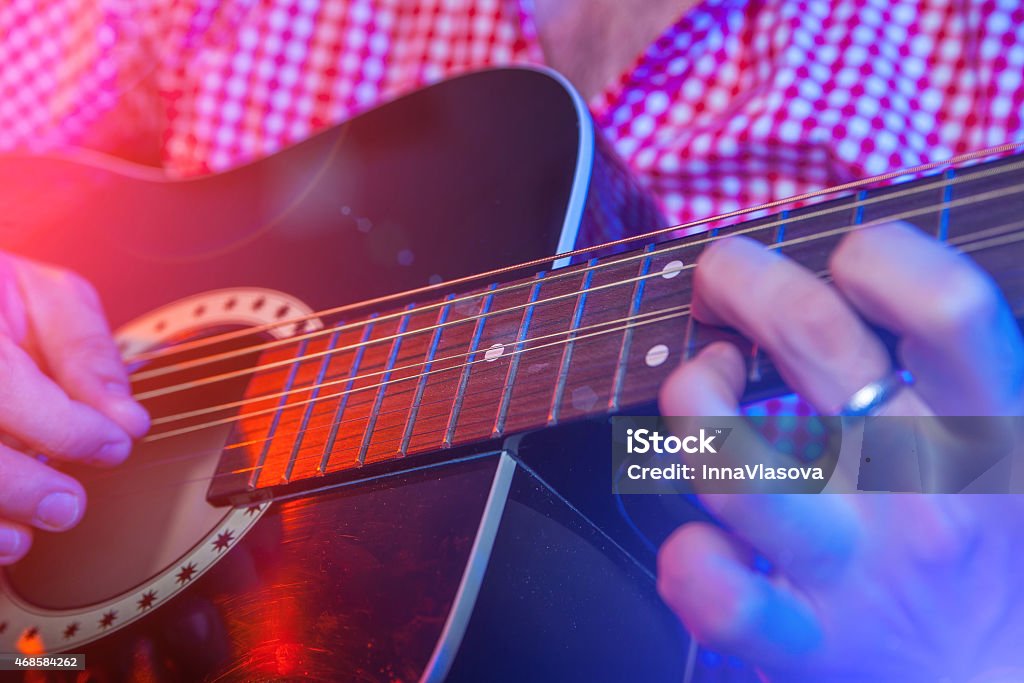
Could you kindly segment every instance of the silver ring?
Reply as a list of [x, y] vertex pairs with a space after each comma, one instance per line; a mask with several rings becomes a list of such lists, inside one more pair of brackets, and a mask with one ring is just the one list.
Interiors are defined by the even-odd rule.
[[835, 414], [839, 416], [854, 417], [864, 417], [872, 414], [894, 398], [903, 388], [913, 385], [914, 381], [913, 377], [907, 370], [899, 370], [891, 373], [882, 379], [869, 383], [857, 391], [841, 406], [837, 410]]

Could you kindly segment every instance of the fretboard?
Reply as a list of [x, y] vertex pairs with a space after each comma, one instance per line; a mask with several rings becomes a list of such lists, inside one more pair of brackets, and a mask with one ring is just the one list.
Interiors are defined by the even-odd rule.
[[748, 357], [747, 401], [782, 394], [787, 390], [769, 358], [734, 332], [697, 323], [689, 314], [695, 261], [711, 241], [729, 234], [744, 234], [786, 254], [822, 277], [827, 277], [829, 255], [844, 234], [864, 226], [891, 220], [904, 220], [969, 254], [997, 280], [1019, 319], [1024, 313], [1024, 159], [1017, 156], [877, 189], [728, 226], [701, 235], [649, 245], [642, 249], [396, 308], [353, 320], [333, 321], [329, 328], [265, 350], [251, 382], [211, 491], [211, 500], [240, 502], [258, 492], [313, 483], [328, 474], [383, 471], [388, 464], [416, 462], [412, 459], [590, 416], [621, 411], [655, 401], [660, 384], [674, 367], [712, 342], [725, 339], [740, 345]]

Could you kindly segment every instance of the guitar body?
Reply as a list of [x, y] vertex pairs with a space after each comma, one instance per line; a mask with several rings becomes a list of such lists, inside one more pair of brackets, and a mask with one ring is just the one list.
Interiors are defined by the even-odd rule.
[[[650, 556], [630, 551], [627, 535], [595, 522], [616, 517], [611, 494], [570, 503], [558, 486], [580, 433], [550, 435], [525, 450], [551, 455], [524, 461], [520, 441], [467, 450], [457, 458], [401, 473], [326, 486], [285, 500], [261, 500], [237, 509], [210, 504], [204, 493], [227, 435], [223, 430], [161, 451], [143, 449], [121, 473], [84, 473], [91, 509], [79, 530], [61, 535], [42, 534], [30, 558], [3, 573], [0, 606], [0, 652], [73, 652], [86, 654], [89, 676], [52, 672], [30, 680], [262, 681], [267, 680], [392, 681], [427, 680], [685, 680], [686, 636], [656, 596]], [[656, 213], [641, 195], [603, 192], [621, 172], [596, 142], [581, 100], [552, 75], [532, 70], [501, 70], [457, 78], [386, 105], [265, 160], [205, 179], [168, 182], [153, 171], [117, 163], [48, 158], [0, 157], [0, 248], [77, 270], [97, 286], [127, 355], [244, 324], [267, 323], [555, 254], [612, 221], [633, 221], [636, 229], [656, 227]], [[608, 491], [606, 460], [592, 458], [593, 490]]]

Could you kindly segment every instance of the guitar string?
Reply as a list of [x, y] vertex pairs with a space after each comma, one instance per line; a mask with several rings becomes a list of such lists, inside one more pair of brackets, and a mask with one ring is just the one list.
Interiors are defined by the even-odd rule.
[[[254, 397], [157, 418], [151, 420], [151, 427], [188, 419], [215, 412], [221, 412], [260, 401], [277, 399], [303, 392], [362, 380], [430, 365], [434, 365], [453, 360], [458, 360], [482, 353], [478, 351], [433, 358], [427, 361], [387, 368], [350, 377], [346, 376], [316, 384], [306, 385], [269, 394], [261, 394]], [[523, 345], [569, 334], [569, 331], [560, 331], [531, 338], [522, 342]], [[606, 322], [593, 324], [576, 328], [571, 332], [582, 332], [620, 322], [623, 320], [611, 320]], [[638, 315], [634, 318], [642, 318], [668, 312], [674, 309], [664, 309]], [[401, 379], [414, 379], [428, 374], [424, 373]], [[386, 385], [382, 383], [362, 388], [366, 389]], [[427, 334], [429, 329], [415, 332]], [[514, 346], [519, 344], [510, 343], [501, 346]]]
[[[977, 241], [965, 240], [961, 252], [972, 253], [1024, 240], [1024, 230], [1015, 228], [1024, 225], [1023, 220], [986, 229], [992, 235]], [[165, 465], [169, 462], [189, 460], [205, 457], [246, 446], [257, 445], [273, 439], [285, 437], [297, 437], [312, 433], [331, 429], [334, 425], [325, 425], [317, 427], [307, 428], [282, 434], [275, 433], [263, 439], [254, 439], [248, 442], [236, 443], [203, 452], [195, 453], [180, 458], [164, 459], [152, 466]], [[210, 482], [222, 477], [249, 474], [264, 469], [265, 465], [238, 469], [227, 472], [216, 473], [212, 476], [178, 480], [165, 485], [175, 485], [192, 482]], [[288, 468], [292, 469], [301, 463], [306, 463], [312, 460], [323, 460], [324, 453], [315, 453], [305, 457], [299, 457], [289, 463]], [[592, 337], [619, 332], [631, 328], [661, 321], [648, 321], [635, 325], [631, 323], [620, 328], [599, 332], [587, 336]], [[92, 477], [82, 479], [83, 483], [88, 483], [118, 475], [118, 470], [107, 470]], [[419, 439], [447, 430], [447, 424], [441, 428], [419, 433]], [[404, 435], [400, 438], [374, 443], [377, 448], [395, 443], [401, 443], [404, 439]], [[349, 420], [338, 421], [338, 425], [365, 422], [366, 416]], [[686, 316], [689, 311], [680, 311], [663, 317], [667, 319]], [[377, 417], [407, 412], [402, 409], [379, 414]], [[543, 347], [532, 347], [515, 351], [515, 353], [525, 353], [532, 350], [538, 350]], [[443, 398], [423, 404], [429, 405], [448, 402]], [[403, 456], [395, 454], [380, 460], [392, 460]], [[570, 339], [563, 342], [555, 342], [544, 346], [555, 346], [567, 343]], [[493, 420], [482, 421], [471, 424], [494, 424]], [[300, 475], [291, 479], [306, 478], [312, 475]], [[460, 366], [443, 370], [460, 370]], [[1012, 231], [995, 232], [1010, 228]], [[548, 391], [544, 391], [546, 401]], [[501, 434], [493, 434], [497, 438]], [[332, 472], [342, 471], [337, 469]], [[823, 276], [827, 278], [827, 272]]]
[[[867, 178], [709, 217], [699, 219], [598, 245], [578, 249], [439, 283], [324, 310], [287, 319], [181, 343], [174, 346], [145, 351], [126, 359], [130, 364], [181, 353], [255, 333], [304, 322], [312, 318], [332, 316], [347, 310], [357, 310], [422, 294], [439, 292], [476, 281], [485, 281], [501, 275], [549, 264], [552, 260], [580, 256], [600, 250], [671, 235], [676, 232], [714, 224], [721, 221], [820, 197], [854, 190], [873, 184], [904, 177], [914, 176], [938, 168], [954, 166], [978, 159], [1005, 154], [1024, 147], [1024, 140], [995, 146], [951, 157], [942, 161], [930, 162], [906, 169], [884, 173]], [[941, 185], [977, 178], [980, 174], [963, 179], [958, 177], [944, 181]], [[899, 196], [893, 193], [889, 199]]]
[[[1014, 229], [1024, 225], [1024, 220], [987, 229], [988, 236], [975, 240], [968, 239], [977, 233], [957, 239], [962, 245], [960, 249], [963, 253], [971, 253], [1004, 245], [1013, 242], [1024, 240], [1024, 230]], [[158, 462], [154, 462], [151, 466], [164, 465], [169, 462], [190, 460], [243, 447], [258, 445], [274, 439], [299, 437], [333, 428], [333, 424], [311, 427], [280, 434], [275, 433], [265, 438], [230, 444], [206, 451], [194, 452], [186, 456], [162, 459]], [[510, 356], [544, 348], [563, 345], [581, 339], [595, 337], [618, 332], [643, 325], [686, 316], [690, 313], [681, 306], [679, 311], [655, 320], [643, 321], [639, 323], [629, 322], [623, 326], [540, 346], [515, 350]], [[192, 482], [203, 481], [212, 481], [219, 477], [239, 475], [255, 471], [260, 468], [252, 467], [216, 474], [212, 477], [187, 480]], [[324, 454], [318, 452], [305, 457], [299, 457], [290, 463], [289, 467], [293, 468], [300, 463], [316, 459], [322, 459]], [[117, 475], [117, 470], [109, 470], [81, 480], [86, 483]], [[274, 408], [274, 411], [297, 407], [306, 403], [324, 400], [342, 395], [319, 397], [313, 401]], [[408, 413], [406, 408], [376, 413], [378, 418], [385, 415], [401, 414]], [[337, 421], [338, 425], [364, 422], [368, 416]], [[402, 438], [386, 442], [372, 444], [377, 447], [403, 442], [404, 434]], [[416, 436], [420, 438], [446, 430], [448, 426], [444, 428], [421, 433]], [[447, 404], [446, 398], [422, 404], [421, 406]], [[437, 370], [438, 372], [460, 370], [464, 365]], [[219, 424], [199, 426], [195, 431], [229, 423], [224, 422]], [[818, 276], [828, 280], [828, 273], [822, 270]], [[350, 393], [368, 389], [373, 387], [353, 389]], [[629, 321], [629, 317], [611, 323]], [[410, 377], [395, 381], [404, 381], [415, 377]], [[387, 458], [401, 457], [396, 454]], [[241, 421], [237, 418], [228, 422]], [[479, 360], [465, 365], [481, 362]], [[548, 392], [544, 391], [546, 401]]]
[[[190, 360], [173, 365], [137, 372], [132, 375], [133, 380], [143, 380], [217, 361], [232, 359], [239, 354], [266, 350], [300, 341], [321, 337], [336, 331], [346, 331], [364, 326], [371, 320], [360, 320], [352, 323], [337, 325], [325, 330], [317, 330], [301, 335], [294, 335], [283, 339], [269, 340], [261, 344]], [[748, 234], [776, 227], [784, 223], [796, 223], [843, 211], [850, 210], [895, 197], [863, 199], [849, 206], [822, 210], [791, 220], [749, 227], [731, 234]], [[646, 254], [630, 254], [592, 265], [582, 269], [568, 269], [545, 275], [545, 285], [582, 273], [592, 272], [628, 263], [634, 260], [646, 257]], [[486, 290], [443, 301], [433, 302], [417, 310], [423, 314], [447, 305], [453, 305], [477, 300], [491, 294], [495, 290]], [[713, 236], [700, 236], [698, 239], [664, 248], [660, 253], [699, 246], [714, 241]], [[501, 287], [500, 292], [506, 292], [526, 288], [535, 283], [531, 281], [510, 283]], [[373, 319], [374, 325], [403, 316], [404, 311], [387, 314]], [[908, 195], [946, 185], [948, 181], [941, 181], [928, 186], [904, 193]], [[991, 174], [1001, 169], [990, 169]]]
[[[346, 351], [426, 333], [441, 328], [467, 324], [482, 318], [493, 317], [529, 307], [580, 296], [580, 292], [571, 292], [532, 303], [527, 303], [469, 316], [452, 322], [377, 338], [366, 342], [330, 349], [270, 363], [168, 386], [137, 394], [138, 399], [150, 398], [180, 391], [194, 389], [205, 385], [289, 366], [323, 356], [335, 356]], [[1010, 187], [962, 200], [949, 202], [942, 210], [988, 201], [1016, 193], [1016, 187]], [[783, 249], [816, 240], [832, 237], [844, 232], [845, 227], [818, 233], [803, 239], [785, 241], [771, 245], [770, 249]], [[930, 207], [886, 216], [863, 223], [856, 227], [865, 227], [903, 218], [907, 218], [930, 213], [936, 209]], [[654, 272], [639, 278], [634, 278], [598, 286], [588, 291], [595, 291], [630, 284], [646, 278], [655, 278], [661, 272]], [[382, 318], [403, 316], [427, 311], [425, 310], [402, 311], [372, 319], [358, 325], [379, 324]], [[666, 250], [645, 253], [633, 258], [644, 258], [665, 254]], [[694, 264], [689, 264], [678, 269], [689, 269]], [[536, 284], [537, 280], [524, 283], [529, 286]], [[329, 334], [341, 333], [336, 327]], [[453, 300], [441, 305], [453, 305]], [[685, 246], [694, 247], [696, 242]], [[495, 294], [501, 290], [491, 290]], [[768, 226], [759, 226], [762, 230]], [[266, 396], [259, 396], [255, 399], [260, 399]], [[407, 369], [403, 367], [394, 370]]]
[[[683, 305], [646, 314], [650, 315], [661, 314], [654, 319], [635, 322], [635, 317], [628, 316], [590, 327], [594, 328], [623, 323], [627, 323], [611, 329], [596, 331], [586, 335], [574, 336], [574, 331], [567, 331], [560, 333], [568, 339], [539, 346], [517, 350], [508, 355], [523, 354], [529, 351], [572, 343], [580, 339], [586, 339], [610, 334], [645, 325], [687, 316], [690, 312], [690, 305]], [[993, 233], [981, 239], [965, 242], [965, 248], [960, 250], [964, 253], [970, 253], [1024, 239], [1024, 220], [993, 227], [985, 232]], [[284, 409], [295, 407], [323, 399], [337, 398], [364, 390], [368, 390], [421, 377], [435, 372], [425, 373], [326, 396], [302, 403], [286, 405]], [[485, 359], [477, 359], [467, 363], [437, 370], [439, 372], [460, 370], [468, 366], [485, 362]], [[267, 439], [232, 444], [227, 448], [245, 447], [264, 443]], [[365, 416], [340, 421], [336, 424], [357, 423], [365, 421]], [[827, 271], [819, 271], [816, 275], [821, 280], [827, 281], [832, 278]], [[407, 409], [400, 409], [376, 414], [377, 416], [406, 413]], [[310, 430], [306, 429], [285, 433], [285, 437], [296, 436]], [[446, 403], [445, 398], [432, 403]], [[999, 233], [1008, 229], [1017, 231]], [[313, 429], [329, 429], [329, 426]]]
[[[785, 225], [791, 227], [807, 221], [837, 213], [863, 209], [868, 206], [948, 187], [959, 182], [969, 182], [1009, 173], [1024, 166], [1023, 162], [982, 170], [970, 176], [949, 178], [885, 195], [860, 199], [851, 204], [814, 211], [813, 205], [810, 212], [798, 217], [779, 219], [760, 225], [741, 228], [726, 235], [703, 236], [677, 244], [662, 247], [657, 253], [662, 254], [678, 250], [700, 247], [731, 236], [752, 234]], [[136, 382], [221, 361], [306, 340], [326, 336], [336, 332], [361, 328], [372, 322], [376, 324], [401, 317], [405, 311], [386, 314], [370, 320], [362, 320], [274, 340], [265, 341], [249, 346], [161, 367], [135, 372], [130, 377]], [[582, 269], [567, 269], [544, 276], [547, 283], [552, 283], [581, 273], [592, 272], [628, 263], [644, 258], [646, 253], [621, 255], [604, 262], [594, 263]], [[493, 293], [504, 293], [532, 286], [533, 280], [503, 285], [496, 289], [464, 295], [445, 301], [432, 302], [416, 310], [427, 313], [448, 304], [459, 304], [479, 299]], [[922, 213], [943, 211], [951, 207], [945, 204], [938, 207], [927, 207]], [[252, 334], [260, 327], [244, 329], [246, 334]], [[894, 220], [896, 216], [889, 215], [878, 220]], [[368, 304], [360, 303], [352, 306], [365, 308]], [[141, 355], [131, 358], [133, 364]], [[330, 309], [325, 315], [340, 309]], [[369, 343], [375, 343], [384, 340], [373, 340]], [[286, 323], [274, 323], [274, 327]], [[169, 348], [181, 348], [180, 344]], [[713, 223], [713, 218], [706, 225]]]
[[[458, 370], [480, 363], [487, 362], [487, 358], [481, 357], [462, 364], [444, 368], [439, 368], [394, 380], [389, 380], [372, 385], [358, 388], [287, 404], [284, 408], [290, 408], [335, 398], [339, 398], [359, 392], [387, 386], [401, 382], [418, 379], [443, 372]], [[147, 436], [142, 439], [143, 442], [151, 442], [182, 435], [200, 429], [232, 423], [239, 420], [239, 416], [232, 416], [196, 425], [192, 425]], [[574, 336], [572, 339], [560, 340], [532, 347], [528, 350], [538, 350], [554, 346], [560, 346], [576, 340], [585, 339], [607, 333], [621, 331], [628, 328], [620, 327], [614, 329]], [[246, 419], [276, 412], [281, 409], [281, 405], [245, 414]], [[641, 326], [669, 319], [671, 315], [635, 322], [630, 326]], [[631, 321], [629, 316], [621, 319], [610, 321], [608, 325]], [[510, 351], [506, 357], [517, 355], [528, 349]], [[318, 385], [312, 385], [302, 390], [309, 391], [319, 387]], [[253, 401], [248, 401], [247, 404], [258, 403], [268, 399], [260, 399]], [[689, 304], [675, 308], [689, 308]], [[572, 335], [573, 331], [567, 331], [565, 335]], [[525, 346], [529, 340], [525, 340], [521, 345]], [[467, 355], [483, 355], [481, 352]], [[345, 380], [346, 384], [351, 380]]]
[[[369, 341], [256, 366], [244, 368], [135, 394], [137, 399], [142, 400], [190, 390], [223, 381], [292, 366], [296, 364], [359, 349], [389, 341], [397, 341], [415, 335], [423, 334], [455, 325], [465, 324], [534, 307], [569, 298], [579, 297], [584, 291], [588, 294], [661, 276], [663, 272], [657, 271], [649, 274], [624, 279], [579, 291], [571, 292], [530, 303], [529, 302], [492, 312], [479, 314], [458, 320], [437, 324], [410, 332], [402, 332]], [[931, 207], [909, 211], [875, 220], [825, 231], [816, 234], [775, 243], [767, 247], [771, 249], [780, 249], [844, 234], [896, 219], [910, 218], [920, 214], [931, 212]], [[987, 197], [981, 195], [960, 201], [967, 205], [1015, 193], [1016, 189], [987, 192]], [[174, 415], [163, 418], [162, 424], [186, 418]], [[681, 265], [676, 273], [695, 268], [695, 263]], [[268, 395], [260, 395], [247, 400], [252, 401], [266, 400]], [[458, 357], [467, 357], [474, 352], [438, 359], [447, 360]], [[417, 367], [422, 364], [391, 369], [390, 372]], [[289, 391], [296, 393], [309, 389], [305, 386]], [[656, 256], [658, 252], [647, 252], [646, 257]], [[413, 311], [403, 311], [401, 315], [413, 315]], [[353, 379], [365, 379], [365, 374]], [[948, 205], [954, 209], [955, 201]]]
[[[268, 394], [261, 394], [236, 401], [203, 408], [198, 411], [194, 410], [158, 418], [153, 424], [166, 424], [202, 415], [231, 409], [313, 390], [326, 386], [334, 386], [367, 379], [382, 375], [394, 373], [425, 366], [426, 362], [395, 367], [338, 379], [289, 389], [285, 391]], [[465, 353], [434, 359], [428, 362], [434, 364], [480, 354], [479, 350]], [[268, 369], [265, 367], [261, 367], [254, 370], [247, 370], [234, 375], [253, 373]], [[648, 275], [630, 279], [630, 282], [635, 282], [652, 276]], [[382, 383], [363, 388], [367, 389], [383, 386], [387, 383]], [[425, 333], [437, 327], [415, 332], [415, 334]], [[990, 229], [980, 236], [984, 237], [994, 229]], [[866, 227], [870, 223], [865, 223], [855, 228]], [[643, 315], [651, 315], [659, 313], [655, 311]], [[394, 381], [403, 381], [410, 378], [402, 378]], [[558, 335], [545, 335], [546, 338]], [[264, 412], [272, 412], [273, 409], [268, 409]], [[540, 338], [535, 338], [527, 341], [534, 341]], [[597, 287], [588, 291], [596, 291]], [[161, 435], [151, 435], [155, 438]], [[654, 273], [655, 277], [661, 273]], [[578, 296], [577, 292], [572, 295]]]

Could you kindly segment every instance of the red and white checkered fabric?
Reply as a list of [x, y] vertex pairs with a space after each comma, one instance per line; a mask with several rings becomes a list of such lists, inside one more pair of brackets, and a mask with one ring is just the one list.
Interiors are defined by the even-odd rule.
[[[659, 198], [672, 221], [689, 220], [1020, 137], [1024, 107], [1024, 5], [1018, 0], [706, 0], [665, 31], [622, 77], [592, 101], [595, 119], [626, 161]], [[175, 175], [192, 175], [222, 169], [264, 155], [393, 96], [460, 71], [493, 64], [544, 62], [527, 0], [3, 0], [0, 13], [0, 149], [45, 149], [82, 145], [160, 161]]]

